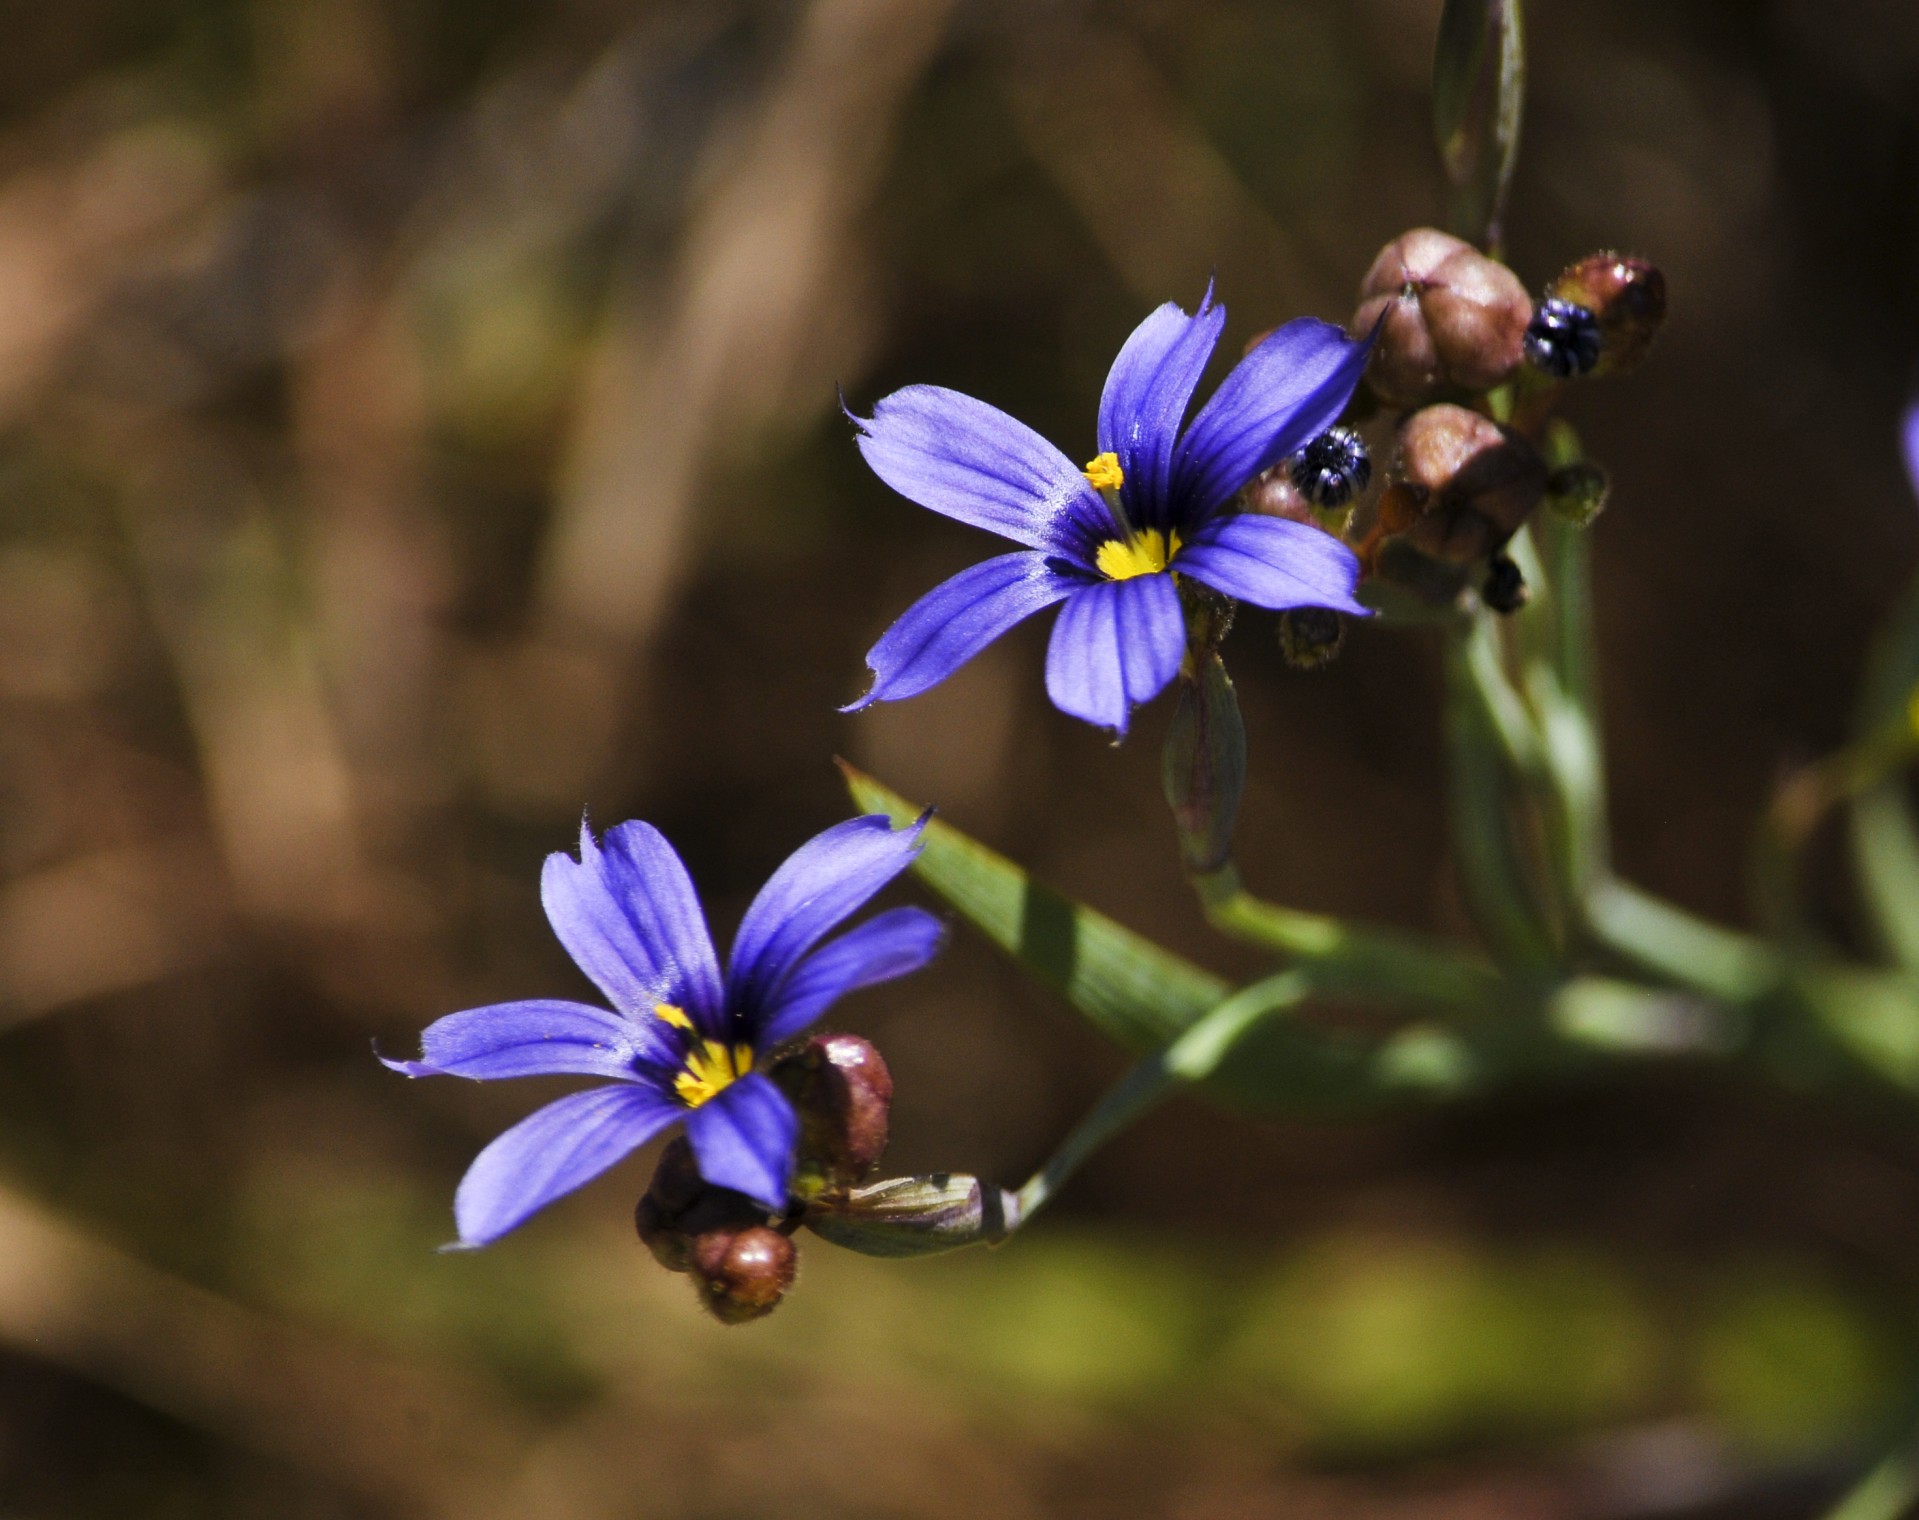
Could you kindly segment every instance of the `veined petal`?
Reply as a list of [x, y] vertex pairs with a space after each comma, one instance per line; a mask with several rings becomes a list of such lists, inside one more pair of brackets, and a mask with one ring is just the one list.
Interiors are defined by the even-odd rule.
[[719, 1034], [720, 980], [716, 958], [700, 904], [684, 865], [660, 832], [644, 822], [629, 821], [607, 831], [602, 844], [596, 844], [588, 827], [582, 826], [579, 861], [559, 852], [549, 856], [542, 875], [542, 900], [555, 933], [579, 967], [600, 987], [616, 1009], [643, 1023], [660, 1002], [683, 1008], [709, 1033]]
[[1124, 472], [1123, 497], [1136, 526], [1166, 528], [1169, 524], [1169, 494], [1173, 459], [1181, 422], [1223, 326], [1226, 309], [1213, 303], [1211, 285], [1191, 318], [1173, 302], [1160, 306], [1137, 327], [1117, 355], [1107, 377], [1100, 405], [1097, 434], [1098, 450], [1116, 454]]
[[739, 1079], [687, 1115], [687, 1131], [702, 1177], [710, 1184], [742, 1192], [773, 1211], [784, 1210], [794, 1166], [799, 1120], [789, 1100], [764, 1074], [755, 1072]]
[[1023, 619], [1062, 599], [1083, 583], [1050, 567], [1048, 555], [1033, 551], [1020, 551], [987, 560], [946, 580], [911, 606], [882, 636], [865, 658], [874, 678], [868, 693], [842, 711], [856, 711], [876, 701], [909, 697], [935, 686]]
[[1331, 535], [1306, 524], [1253, 513], [1216, 517], [1202, 526], [1178, 554], [1178, 570], [1230, 597], [1273, 610], [1313, 605], [1367, 617], [1371, 612], [1353, 596], [1360, 568], [1352, 551]]
[[877, 475], [904, 497], [943, 515], [992, 531], [1026, 546], [1085, 559], [1087, 546], [1105, 530], [1111, 516], [1076, 465], [1032, 429], [984, 401], [941, 387], [916, 384], [881, 399], [870, 419], [852, 418], [859, 429], [858, 447]]
[[569, 1095], [541, 1108], [490, 1143], [471, 1164], [456, 1193], [455, 1213], [462, 1246], [485, 1246], [510, 1231], [542, 1207], [598, 1176], [683, 1114], [682, 1107], [652, 1087], [624, 1083]]
[[1182, 537], [1225, 502], [1254, 475], [1292, 453], [1338, 420], [1362, 375], [1370, 350], [1370, 339], [1351, 340], [1335, 325], [1304, 317], [1277, 329], [1235, 366], [1180, 439], [1173, 469], [1173, 492], [1178, 504]]
[[845, 993], [912, 973], [928, 963], [938, 950], [944, 934], [943, 925], [932, 915], [914, 906], [885, 911], [826, 944], [798, 963], [773, 995], [757, 1038], [764, 1048], [772, 1048], [803, 1032]]
[[830, 828], [800, 847], [776, 870], [748, 908], [734, 940], [728, 968], [728, 1005], [756, 1033], [787, 974], [817, 941], [861, 906], [910, 864], [920, 847], [921, 825], [895, 830], [885, 815], [876, 814], [853, 819]]
[[437, 1020], [422, 1033], [422, 1058], [416, 1062], [379, 1057], [389, 1068], [412, 1077], [448, 1075], [484, 1080], [555, 1074], [589, 1075], [632, 1080], [637, 1060], [653, 1064], [671, 1062], [674, 1054], [659, 1032], [665, 1026], [630, 1020], [603, 1008], [561, 1000], [526, 1000], [464, 1010]]
[[1060, 711], [1125, 735], [1131, 707], [1155, 697], [1177, 673], [1186, 648], [1186, 632], [1178, 594], [1170, 574], [1159, 572], [1095, 584], [1073, 596], [1061, 611], [1049, 643], [1046, 672], [1048, 694]]

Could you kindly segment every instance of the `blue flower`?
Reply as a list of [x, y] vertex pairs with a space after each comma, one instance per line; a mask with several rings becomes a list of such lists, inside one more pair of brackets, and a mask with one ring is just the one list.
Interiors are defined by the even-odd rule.
[[988, 404], [949, 389], [913, 385], [881, 399], [870, 419], [855, 418], [863, 457], [885, 482], [917, 504], [1024, 545], [952, 577], [908, 609], [868, 652], [873, 687], [848, 711], [930, 689], [1025, 617], [1062, 602], [1047, 656], [1047, 688], [1054, 705], [1070, 715], [1124, 733], [1132, 706], [1156, 696], [1178, 671], [1187, 645], [1176, 574], [1264, 608], [1321, 606], [1364, 615], [1353, 595], [1359, 565], [1345, 545], [1310, 526], [1228, 509], [1239, 487], [1337, 422], [1362, 374], [1370, 346], [1328, 324], [1304, 318], [1276, 330], [1249, 352], [1182, 431], [1181, 422], [1225, 321], [1209, 290], [1194, 316], [1168, 302], [1142, 322], [1120, 351], [1107, 377], [1097, 422], [1097, 455], [1083, 470], [1028, 427]]
[[604, 1077], [612, 1082], [556, 1100], [499, 1136], [478, 1155], [459, 1185], [454, 1206], [461, 1244], [471, 1247], [492, 1243], [548, 1203], [588, 1181], [682, 1118], [704, 1179], [779, 1211], [786, 1206], [799, 1126], [793, 1106], [765, 1072], [769, 1055], [810, 1026], [846, 992], [918, 970], [937, 950], [942, 928], [917, 907], [886, 911], [816, 949], [819, 941], [903, 870], [919, 851], [921, 825], [895, 831], [883, 815], [871, 815], [826, 830], [791, 855], [764, 885], [739, 927], [723, 979], [693, 884], [678, 856], [657, 829], [637, 820], [609, 829], [600, 845], [583, 826], [578, 860], [557, 852], [544, 863], [542, 900], [554, 933], [613, 1008], [556, 1000], [529, 1000], [465, 1010], [438, 1020], [423, 1033], [421, 1060], [384, 1062], [407, 1076], [456, 1075], [480, 1080], [560, 1074]]

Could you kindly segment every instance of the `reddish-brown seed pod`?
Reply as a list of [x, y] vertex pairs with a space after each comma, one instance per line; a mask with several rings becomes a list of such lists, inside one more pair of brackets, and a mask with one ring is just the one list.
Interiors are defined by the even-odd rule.
[[723, 1324], [741, 1324], [762, 1317], [775, 1309], [793, 1283], [797, 1265], [797, 1249], [789, 1237], [764, 1224], [737, 1230], [717, 1229], [693, 1237], [686, 1258], [703, 1303]]
[[1622, 373], [1636, 366], [1647, 353], [1662, 323], [1666, 312], [1666, 288], [1662, 272], [1648, 261], [1611, 251], [1601, 251], [1578, 261], [1561, 273], [1548, 288], [1547, 296], [1574, 303], [1593, 313], [1601, 335], [1600, 358], [1591, 373], [1598, 375]]
[[870, 1042], [849, 1034], [815, 1035], [802, 1049], [775, 1065], [773, 1077], [792, 1100], [802, 1122], [793, 1192], [807, 1198], [857, 1185], [873, 1174], [888, 1144], [892, 1079], [883, 1058]]
[[1407, 419], [1399, 433], [1399, 464], [1404, 483], [1428, 497], [1428, 509], [1409, 533], [1409, 542], [1426, 553], [1457, 564], [1482, 558], [1519, 528], [1542, 498], [1547, 474], [1543, 461], [1527, 439], [1466, 408], [1444, 404], [1423, 409]]
[[1446, 391], [1482, 392], [1506, 380], [1522, 362], [1522, 340], [1533, 311], [1533, 301], [1513, 271], [1460, 239], [1429, 227], [1404, 233], [1382, 249], [1361, 284], [1360, 301], [1350, 330], [1357, 336], [1379, 329], [1367, 372], [1368, 385], [1383, 403], [1398, 407], [1413, 407]]

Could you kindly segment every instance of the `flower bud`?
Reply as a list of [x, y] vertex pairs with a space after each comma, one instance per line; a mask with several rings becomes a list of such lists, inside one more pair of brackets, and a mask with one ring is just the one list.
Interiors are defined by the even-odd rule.
[[1489, 563], [1487, 577], [1482, 587], [1481, 597], [1487, 607], [1502, 615], [1510, 615], [1525, 606], [1530, 598], [1530, 591], [1517, 564], [1507, 554], [1499, 553]]
[[1326, 608], [1302, 607], [1281, 612], [1278, 619], [1278, 634], [1281, 651], [1288, 665], [1296, 670], [1311, 671], [1324, 668], [1336, 657], [1343, 645], [1346, 621], [1336, 612]]
[[1593, 372], [1601, 359], [1603, 341], [1598, 319], [1589, 308], [1561, 297], [1550, 297], [1540, 303], [1527, 328], [1523, 340], [1525, 357], [1534, 367], [1559, 380], [1573, 379]]
[[640, 1238], [663, 1267], [676, 1272], [688, 1271], [688, 1254], [695, 1236], [720, 1228], [742, 1228], [766, 1222], [766, 1212], [742, 1194], [705, 1183], [687, 1139], [676, 1137], [663, 1151], [649, 1187], [635, 1208], [635, 1226]]
[[1546, 487], [1546, 505], [1555, 515], [1576, 526], [1586, 526], [1603, 511], [1608, 499], [1610, 483], [1605, 470], [1597, 464], [1582, 460], [1555, 470], [1548, 476]]
[[800, 1115], [801, 1127], [793, 1192], [802, 1199], [854, 1186], [871, 1175], [888, 1145], [892, 1078], [884, 1060], [872, 1043], [851, 1034], [814, 1035], [799, 1052], [778, 1062], [771, 1073]]
[[1403, 484], [1429, 498], [1426, 512], [1409, 532], [1408, 541], [1423, 552], [1458, 565], [1487, 556], [1523, 524], [1545, 491], [1546, 468], [1535, 448], [1522, 436], [1502, 428], [1483, 415], [1460, 406], [1441, 404], [1417, 411], [1402, 424], [1399, 435], [1399, 458]]
[[1016, 1197], [971, 1175], [942, 1173], [913, 1177], [893, 1178], [810, 1204], [802, 1223], [832, 1243], [870, 1256], [896, 1258], [935, 1254], [979, 1243], [993, 1244], [1005, 1238], [1019, 1223], [1019, 1206]]
[[1600, 337], [1599, 351], [1590, 372], [1596, 374], [1622, 373], [1636, 366], [1644, 356], [1662, 324], [1666, 308], [1665, 280], [1660, 269], [1646, 261], [1607, 250], [1590, 255], [1565, 269], [1548, 287], [1547, 296], [1591, 312]]
[[1194, 875], [1208, 875], [1226, 864], [1245, 781], [1246, 759], [1245, 733], [1233, 685], [1216, 650], [1208, 647], [1202, 655], [1190, 656], [1178, 679], [1179, 698], [1162, 753], [1162, 788], [1174, 815], [1185, 868]]
[[1428, 227], [1405, 233], [1381, 250], [1363, 281], [1351, 330], [1365, 334], [1381, 323], [1367, 370], [1368, 385], [1383, 402], [1398, 407], [1414, 406], [1449, 388], [1479, 393], [1509, 378], [1521, 361], [1521, 341], [1532, 315], [1532, 301], [1513, 271], [1462, 240]]
[[1343, 509], [1365, 488], [1371, 477], [1371, 459], [1362, 437], [1350, 428], [1335, 426], [1316, 436], [1292, 459], [1289, 474], [1294, 487], [1311, 506], [1321, 512]]
[[762, 1223], [741, 1229], [715, 1229], [700, 1234], [689, 1243], [688, 1264], [704, 1305], [724, 1324], [740, 1324], [765, 1316], [777, 1306], [794, 1281], [798, 1251], [789, 1237]]

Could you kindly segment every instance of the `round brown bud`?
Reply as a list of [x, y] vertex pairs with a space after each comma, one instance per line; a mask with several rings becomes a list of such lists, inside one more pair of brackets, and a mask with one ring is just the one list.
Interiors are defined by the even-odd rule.
[[1535, 449], [1525, 438], [1464, 407], [1444, 404], [1426, 408], [1409, 417], [1399, 431], [1399, 461], [1404, 483], [1428, 497], [1428, 510], [1409, 533], [1409, 541], [1420, 550], [1459, 565], [1486, 556], [1521, 526], [1543, 495], [1547, 469]]
[[1640, 363], [1662, 324], [1667, 307], [1664, 274], [1648, 261], [1610, 251], [1592, 254], [1568, 267], [1549, 285], [1547, 296], [1580, 305], [1594, 314], [1601, 334], [1601, 352], [1592, 374], [1599, 375], [1625, 372]]
[[1351, 331], [1360, 336], [1381, 325], [1367, 371], [1368, 384], [1380, 400], [1397, 407], [1413, 407], [1448, 389], [1480, 393], [1508, 379], [1522, 361], [1522, 340], [1534, 309], [1531, 297], [1511, 270], [1460, 239], [1428, 227], [1404, 233], [1381, 250], [1363, 281]]
[[793, 1192], [803, 1198], [853, 1186], [871, 1176], [888, 1145], [892, 1079], [883, 1058], [870, 1042], [849, 1034], [814, 1035], [799, 1052], [775, 1064], [773, 1077], [792, 1100], [802, 1122]]
[[672, 1271], [688, 1271], [688, 1254], [693, 1238], [702, 1233], [722, 1228], [737, 1229], [765, 1222], [766, 1211], [742, 1194], [707, 1184], [700, 1174], [690, 1145], [684, 1136], [677, 1137], [663, 1150], [647, 1192], [636, 1205], [635, 1224], [639, 1237], [660, 1264]]
[[1339, 536], [1343, 534], [1354, 514], [1353, 506], [1345, 502], [1330, 508], [1320, 508], [1305, 499], [1294, 479], [1294, 460], [1286, 460], [1254, 477], [1242, 491], [1241, 502], [1244, 510], [1297, 522]]
[[1345, 634], [1345, 622], [1337, 612], [1325, 608], [1301, 607], [1281, 612], [1278, 619], [1278, 638], [1283, 657], [1291, 668], [1307, 671], [1323, 669], [1336, 657], [1343, 645]]
[[690, 1243], [687, 1262], [705, 1307], [724, 1324], [740, 1324], [762, 1317], [775, 1309], [790, 1287], [796, 1272], [797, 1250], [790, 1238], [769, 1226], [757, 1225], [738, 1230], [717, 1229], [697, 1235]]

